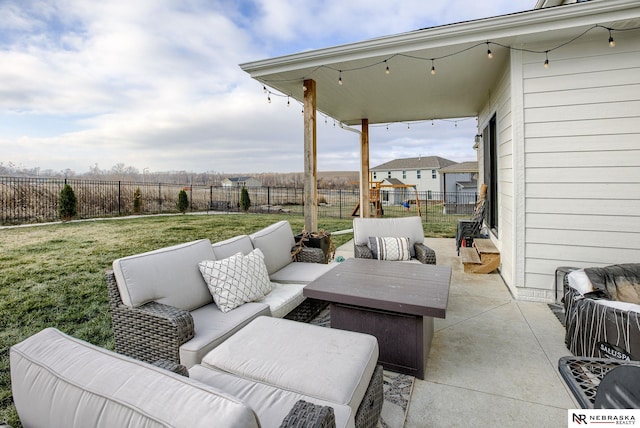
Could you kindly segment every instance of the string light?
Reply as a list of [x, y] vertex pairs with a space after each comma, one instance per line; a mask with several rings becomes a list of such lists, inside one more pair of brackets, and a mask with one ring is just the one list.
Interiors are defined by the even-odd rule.
[[268, 92], [266, 86], [263, 85], [263, 92], [266, 93]]
[[432, 61], [431, 74], [434, 75], [436, 74], [434, 62], [433, 58], [431, 61]]
[[342, 71], [339, 71], [339, 75], [338, 84], [340, 85], [344, 84], [343, 83], [341, 75]]
[[615, 47], [615, 41], [612, 36], [611, 29], [607, 29], [609, 30], [609, 37], [608, 42], [610, 47]]
[[269, 92], [268, 99], [268, 103], [271, 103], [272, 101], [270, 95], [270, 94]]
[[488, 59], [493, 59], [493, 54], [489, 47], [489, 42], [487, 42], [487, 55]]
[[[385, 73], [388, 75], [390, 74], [390, 70], [388, 64], [386, 67]], [[386, 65], [387, 61], [387, 60], [384, 61]]]
[[290, 98], [291, 97], [287, 96], [287, 107], [290, 107]]
[[549, 66], [548, 51], [545, 51], [545, 57], [544, 68], [548, 68]]

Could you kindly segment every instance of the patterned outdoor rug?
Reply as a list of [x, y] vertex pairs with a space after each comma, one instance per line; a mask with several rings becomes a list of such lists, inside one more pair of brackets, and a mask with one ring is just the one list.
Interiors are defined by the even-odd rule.
[[[379, 428], [401, 428], [404, 426], [407, 411], [413, 388], [414, 377], [385, 370], [383, 374], [384, 401], [380, 419], [377, 426]], [[330, 309], [325, 305], [309, 323], [326, 327], [330, 326]]]

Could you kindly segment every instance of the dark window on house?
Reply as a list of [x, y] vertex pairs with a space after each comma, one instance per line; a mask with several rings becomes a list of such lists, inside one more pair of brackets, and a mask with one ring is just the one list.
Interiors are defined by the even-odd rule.
[[403, 169], [402, 174], [403, 179], [406, 179], [407, 175], [406, 177], [406, 170], [404, 170]]
[[391, 178], [391, 171], [388, 171], [388, 178]]
[[416, 172], [416, 177], [417, 179], [421, 179], [421, 172], [422, 171], [418, 170]]
[[373, 172], [373, 178], [374, 180], [377, 179], [377, 173], [375, 172]]
[[436, 171], [434, 168], [432, 171], [432, 179], [436, 179], [437, 177]]
[[484, 171], [484, 182], [487, 186], [487, 197], [485, 219], [490, 229], [497, 235], [498, 229], [498, 168], [497, 145], [497, 134], [496, 115], [494, 115], [487, 126], [483, 129], [483, 149]]

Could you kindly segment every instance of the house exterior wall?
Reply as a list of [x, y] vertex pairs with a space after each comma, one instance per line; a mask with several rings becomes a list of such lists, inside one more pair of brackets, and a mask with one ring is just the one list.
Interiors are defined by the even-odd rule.
[[[407, 169], [407, 170], [374, 170], [373, 181], [382, 181], [388, 178], [395, 178], [406, 184], [415, 185], [419, 192], [425, 192], [429, 191], [436, 192], [441, 192], [442, 190], [441, 178], [437, 169], [423, 169], [419, 170], [413, 169]], [[420, 171], [419, 175], [418, 179], [418, 171]], [[392, 173], [389, 176], [389, 171]]]
[[[488, 124], [494, 114], [496, 115], [497, 133], [498, 191], [498, 221], [497, 234], [491, 232], [490, 237], [500, 252], [501, 256], [500, 272], [505, 282], [515, 295], [517, 285], [514, 280], [514, 273], [516, 269], [514, 258], [514, 184], [512, 118], [511, 75], [511, 67], [508, 66], [494, 88], [490, 90], [491, 95], [481, 112], [478, 120], [480, 133]], [[481, 143], [478, 150], [479, 162], [479, 183], [482, 183], [484, 175], [483, 146]]]
[[540, 55], [523, 54], [522, 67], [525, 182], [525, 256], [524, 289], [519, 290], [518, 297], [536, 299], [546, 296], [534, 290], [547, 290], [547, 300], [554, 298], [554, 272], [558, 266], [601, 266], [610, 264], [640, 261], [640, 135], [640, 31], [615, 32], [616, 45], [613, 49], [607, 44], [608, 34], [605, 30], [550, 54], [550, 68], [543, 68]]

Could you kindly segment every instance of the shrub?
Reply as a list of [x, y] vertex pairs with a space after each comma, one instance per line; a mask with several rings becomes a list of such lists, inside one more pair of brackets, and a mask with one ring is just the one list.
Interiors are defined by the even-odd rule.
[[251, 205], [251, 203], [248, 191], [244, 185], [241, 191], [240, 202], [240, 206], [242, 210], [246, 213], [249, 209]]
[[67, 221], [71, 219], [77, 215], [77, 199], [75, 194], [72, 188], [69, 184], [65, 184], [60, 194], [59, 201], [59, 213], [60, 217], [63, 221]]
[[179, 191], [177, 207], [180, 212], [184, 214], [188, 208], [189, 204], [188, 197], [186, 192], [184, 189]]
[[141, 197], [142, 197], [140, 188], [139, 187], [134, 191], [133, 198], [133, 212], [137, 214], [141, 212]]

